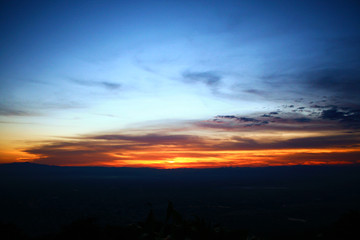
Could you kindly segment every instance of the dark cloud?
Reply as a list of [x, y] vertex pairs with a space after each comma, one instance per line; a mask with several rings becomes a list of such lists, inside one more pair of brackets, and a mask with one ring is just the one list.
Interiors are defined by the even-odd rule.
[[[260, 126], [268, 124], [274, 124], [291, 125], [298, 125], [298, 123], [308, 123], [312, 121], [313, 121], [313, 119], [306, 117], [302, 115], [288, 116], [285, 115], [284, 118], [283, 118], [276, 116], [276, 117], [272, 115], [278, 115], [281, 113], [279, 112], [269, 112], [271, 113], [261, 115], [257, 118], [249, 117], [244, 117], [232, 115], [219, 115], [214, 118], [214, 120], [222, 119], [226, 119], [235, 122], [239, 123], [238, 127], [249, 126]], [[241, 123], [249, 123], [247, 122], [255, 123], [257, 124], [252, 125], [241, 125]], [[227, 122], [222, 121], [218, 123], [226, 124], [229, 122]], [[278, 129], [279, 125], [278, 125], [277, 125], [273, 127]], [[266, 126], [266, 128], [273, 128], [270, 126]], [[236, 127], [236, 124], [231, 126]]]
[[243, 117], [239, 117], [238, 120], [245, 122], [262, 122], [258, 120], [253, 118]]
[[246, 123], [245, 125], [241, 125], [245, 127], [258, 126], [264, 125], [270, 123], [266, 120], [259, 120], [254, 118], [246, 117], [239, 117], [232, 115], [219, 115], [213, 120], [218, 119], [229, 119], [238, 122], [242, 123]]
[[197, 82], [203, 83], [210, 87], [217, 87], [221, 82], [222, 77], [218, 74], [219, 73], [209, 71], [201, 72], [188, 72], [190, 71], [182, 73], [182, 76], [185, 82], [190, 83], [199, 83]]
[[261, 121], [254, 118], [244, 117], [239, 117], [232, 115], [219, 115], [215, 117], [217, 118], [228, 119], [232, 119], [242, 122], [261, 122]]
[[343, 122], [360, 122], [360, 109], [340, 108], [342, 107], [331, 106], [331, 108], [322, 110], [321, 117], [322, 119], [339, 120]]
[[321, 119], [338, 121], [339, 123], [348, 128], [356, 129], [360, 129], [360, 109], [339, 108], [335, 106], [333, 106], [329, 109], [323, 109], [320, 116]]
[[294, 120], [297, 122], [302, 123], [306, 122], [310, 122], [313, 121], [309, 118], [303, 117], [301, 118], [295, 118]]
[[339, 112], [337, 108], [331, 108], [333, 109], [324, 110], [322, 111], [321, 116], [322, 119], [336, 120], [340, 120], [344, 118], [345, 116], [344, 112]]
[[360, 110], [342, 107], [338, 107], [334, 105], [328, 105], [322, 106], [317, 105], [307, 108], [300, 107], [289, 112], [279, 111], [260, 114], [256, 117], [229, 115], [217, 115], [214, 119], [206, 121], [202, 121], [194, 123], [197, 127], [238, 131], [246, 131], [244, 128], [257, 127], [257, 130], [272, 131], [282, 130], [289, 131], [325, 131], [334, 130], [343, 132], [346, 131], [357, 131], [360, 127]]

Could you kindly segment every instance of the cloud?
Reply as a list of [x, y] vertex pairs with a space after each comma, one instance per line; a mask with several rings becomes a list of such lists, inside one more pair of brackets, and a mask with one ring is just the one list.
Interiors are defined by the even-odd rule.
[[193, 72], [187, 71], [182, 74], [182, 76], [185, 82], [190, 83], [199, 83], [199, 82], [207, 85], [208, 86], [213, 88], [218, 87], [218, 86], [221, 82], [222, 77], [218, 74], [219, 73], [209, 71], [201, 72]]
[[196, 143], [202, 140], [199, 137], [190, 135], [163, 135], [157, 134], [153, 133], [155, 134], [137, 135], [104, 135], [94, 136], [93, 139], [105, 140], [114, 141], [127, 141], [134, 142], [147, 143], [152, 145], [161, 144], [167, 144], [165, 145], [173, 144], [177, 144], [189, 142]]
[[326, 110], [323, 110], [321, 114], [321, 118], [323, 119], [336, 120], [343, 119], [345, 116], [343, 112], [338, 111], [336, 107], [334, 107], [334, 108]]
[[360, 122], [360, 109], [355, 109], [357, 110], [352, 109], [342, 108], [339, 109], [338, 107], [334, 106], [331, 109], [323, 110], [321, 114], [321, 118], [323, 119], [338, 120], [345, 122]]
[[152, 133], [153, 134], [133, 135], [116, 134], [102, 135], [84, 136], [66, 141], [54, 141], [38, 146], [24, 150], [28, 153], [39, 156], [34, 162], [53, 165], [101, 165], [116, 161], [136, 161], [165, 160], [188, 155], [191, 153], [183, 152], [177, 152], [182, 149], [187, 149], [191, 150], [200, 149], [206, 145], [201, 137], [193, 135], [170, 135], [166, 134]]
[[100, 82], [99, 84], [106, 88], [110, 90], [117, 89], [121, 88], [121, 84], [110, 82], [102, 81], [104, 82]]
[[[33, 162], [54, 165], [93, 165], [138, 166], [167, 167], [170, 162], [179, 167], [191, 167], [238, 166], [258, 166], [283, 164], [308, 164], [312, 161], [323, 159], [322, 162], [331, 164], [331, 160], [325, 161], [324, 154], [331, 159], [341, 160], [340, 156], [349, 156], [349, 160], [344, 157], [343, 161], [354, 161], [354, 157], [360, 153], [360, 136], [356, 134], [338, 134], [310, 137], [295, 137], [288, 139], [243, 137], [237, 131], [230, 131], [225, 135], [209, 131], [201, 132], [199, 128], [195, 128], [196, 134], [168, 134], [154, 130], [152, 133], [136, 134], [105, 134], [80, 136], [63, 141], [53, 141], [24, 150], [24, 152], [38, 156]], [[257, 123], [258, 119], [237, 117], [229, 115], [219, 119], [253, 124]], [[309, 156], [306, 161], [298, 158], [299, 155]], [[309, 124], [305, 121], [300, 121], [296, 124]], [[171, 128], [166, 130], [171, 133]], [[289, 156], [288, 161], [285, 156]], [[296, 120], [291, 123], [295, 124]]]
[[309, 122], [313, 121], [309, 118], [303, 117], [299, 118], [296, 118], [294, 119], [295, 121], [301, 123]]
[[359, 101], [360, 99], [358, 92], [358, 89], [360, 89], [360, 70], [344, 69], [329, 68], [327, 69], [321, 69], [307, 73], [305, 76], [306, 77], [305, 82], [308, 88], [317, 91], [322, 91], [326, 94], [333, 95], [337, 97], [344, 97], [348, 100], [355, 97], [355, 100]]
[[87, 80], [75, 79], [71, 78], [70, 80], [75, 83], [79, 85], [93, 87], [93, 86], [97, 87], [101, 87], [106, 89], [109, 90], [116, 90], [121, 88], [122, 86], [121, 84], [112, 82], [104, 81], [95, 81]]
[[[285, 98], [288, 101], [292, 99], [295, 103], [304, 102], [304, 99], [321, 104], [327, 103], [327, 105], [335, 104], [346, 107], [355, 105], [360, 106], [360, 96], [358, 93], [358, 89], [360, 89], [360, 79], [359, 62], [353, 66], [330, 66], [311, 68], [295, 71], [291, 73], [283, 74], [272, 73], [262, 77], [262, 82], [265, 86], [264, 88], [267, 93], [267, 99], [278, 99], [280, 95], [283, 102]], [[303, 110], [298, 108], [298, 111]]]
[[320, 118], [327, 120], [330, 120], [339, 121], [340, 124], [346, 127], [346, 128], [359, 130], [360, 128], [360, 109], [355, 109], [343, 108], [335, 106], [331, 106], [331, 108], [325, 109], [323, 109], [321, 113]]
[[248, 93], [264, 97], [268, 97], [269, 93], [266, 91], [261, 90], [257, 89], [248, 89], [243, 91], [246, 93]]
[[285, 156], [278, 158], [278, 161], [280, 164], [286, 162], [291, 162], [300, 164], [304, 165], [325, 164], [359, 164], [360, 153], [359, 149], [354, 151], [343, 152], [319, 153], [312, 153], [306, 152], [289, 154]]
[[[262, 112], [250, 115], [217, 115], [211, 120], [186, 122], [186, 127], [180, 128], [176, 125], [153, 128], [139, 128], [135, 131], [127, 130], [123, 133], [93, 134], [78, 136], [61, 141], [51, 141], [24, 150], [24, 152], [38, 156], [34, 161], [39, 163], [61, 165], [95, 165], [167, 167], [169, 163], [174, 163], [173, 166], [180, 167], [203, 166], [207, 163], [208, 167], [221, 166], [258, 166], [285, 164], [309, 164], [314, 163], [329, 164], [333, 162], [322, 159], [323, 154], [328, 155], [334, 152], [333, 163], [338, 162], [342, 153], [344, 157], [349, 156], [344, 162], [354, 162], [353, 159], [360, 150], [360, 135], [358, 134], [360, 114], [359, 110], [331, 105], [315, 106], [303, 108], [298, 106], [276, 111]], [[298, 158], [301, 154], [308, 157], [306, 161]], [[293, 113], [293, 109], [302, 111]], [[286, 156], [292, 157], [286, 161]], [[345, 155], [349, 152], [354, 154]]]
[[[240, 116], [230, 115], [217, 115], [214, 119], [206, 121], [200, 121], [194, 124], [201, 128], [209, 128], [229, 130], [236, 131], [247, 131], [244, 129], [248, 128], [247, 132], [248, 131], [255, 131], [264, 130], [273, 131], [277, 130], [298, 131], [317, 130], [317, 131], [333, 129], [335, 124], [323, 120], [314, 118], [310, 116], [296, 113], [292, 113], [284, 112], [283, 113], [279, 112], [272, 112], [260, 114], [255, 117]], [[255, 130], [251, 127], [254, 127], [258, 130]]]
[[350, 134], [346, 134], [342, 135], [327, 136], [313, 137], [297, 138], [291, 139], [278, 141], [268, 142], [260, 142], [250, 138], [235, 137], [231, 139], [233, 141], [224, 142], [217, 145], [217, 149], [228, 150], [263, 150], [286, 149], [324, 149], [341, 148], [345, 149], [347, 148], [351, 149], [360, 147], [360, 139], [358, 136], [354, 136]]
[[359, 163], [360, 152], [359, 147], [359, 138], [350, 134], [338, 136], [307, 137], [271, 142], [263, 142], [250, 138], [237, 137], [229, 138], [217, 138], [186, 135], [165, 135], [148, 134], [135, 136], [127, 135], [102, 135], [59, 142], [52, 142], [25, 150], [28, 153], [38, 155], [34, 162], [53, 165], [102, 165], [142, 167], [146, 166], [163, 168], [168, 166], [169, 162], [173, 163], [178, 167], [212, 167], [235, 166], [269, 166], [278, 165], [317, 164]]
[[33, 116], [38, 115], [32, 112], [16, 109], [11, 107], [0, 104], [0, 116]]
[[264, 125], [270, 123], [266, 120], [259, 120], [254, 118], [246, 117], [239, 117], [232, 115], [219, 115], [214, 118], [216, 119], [229, 119], [233, 121], [235, 121], [241, 123], [247, 123], [243, 126], [247, 127], [252, 126], [259, 126]]
[[[284, 107], [282, 111], [275, 111], [264, 113], [253, 114], [252, 116], [230, 115], [219, 115], [210, 120], [200, 121], [193, 123], [198, 127], [202, 128], [230, 130], [239, 132], [244, 131], [255, 131], [250, 127], [256, 127], [257, 130], [270, 131], [280, 131], [284, 130], [289, 131], [312, 131], [316, 132], [327, 131], [342, 131], [346, 130], [351, 131], [356, 131], [360, 130], [360, 109], [356, 108], [342, 107], [334, 105], [313, 105], [309, 107], [297, 107], [296, 109]], [[244, 130], [249, 127], [251, 129]]]
[[[265, 68], [258, 77], [259, 83], [256, 89], [266, 92], [267, 100], [280, 100], [285, 101], [293, 100], [300, 97], [310, 101], [325, 101], [329, 104], [337, 103], [344, 106], [348, 106], [352, 104], [360, 104], [360, 98], [357, 89], [360, 89], [360, 49], [359, 45], [360, 39], [359, 34], [347, 35], [340, 34], [335, 38], [322, 36], [314, 46], [312, 54], [305, 54], [306, 52], [300, 52], [273, 65], [273, 68]], [[322, 99], [323, 95], [328, 98]]]
[[5, 116], [9, 117], [13, 116], [18, 117], [27, 117], [44, 116], [49, 115], [49, 110], [61, 110], [74, 109], [83, 108], [86, 106], [75, 101], [63, 100], [59, 99], [55, 100], [48, 100], [48, 99], [41, 101], [33, 99], [29, 99], [26, 101], [13, 103], [9, 102], [5, 102], [5, 104], [0, 104], [0, 116]]

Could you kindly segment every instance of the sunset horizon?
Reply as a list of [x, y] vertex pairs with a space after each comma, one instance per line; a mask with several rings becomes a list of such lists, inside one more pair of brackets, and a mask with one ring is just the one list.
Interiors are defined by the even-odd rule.
[[359, 5], [355, 2], [330, 1], [325, 4], [319, 1], [277, 1], [273, 2], [261, 1], [138, 1], [75, 1], [70, 3], [39, 1], [35, 4], [26, 1], [2, 2], [0, 27], [4, 37], [1, 41], [0, 74], [0, 163], [27, 162], [64, 166], [114, 166], [168, 168], [209, 168], [218, 167], [355, 164], [360, 163], [360, 90]]
[[191, 240], [327, 240], [360, 239], [360, 0], [56, 0], [1, 0], [0, 8], [0, 240], [58, 240], [62, 239], [95, 240]]

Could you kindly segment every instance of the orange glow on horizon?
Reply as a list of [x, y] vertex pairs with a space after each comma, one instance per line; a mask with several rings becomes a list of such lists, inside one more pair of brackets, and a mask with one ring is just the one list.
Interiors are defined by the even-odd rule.
[[[163, 169], [188, 168], [206, 168], [229, 167], [254, 167], [277, 166], [308, 165], [323, 165], [346, 164], [358, 163], [359, 161], [346, 160], [346, 154], [356, 154], [360, 156], [360, 148], [342, 149], [337, 149], [282, 149], [260, 150], [216, 151], [184, 151], [184, 149], [178, 150], [169, 150], [157, 151], [153, 150], [149, 151], [125, 152], [121, 154], [115, 153], [108, 153], [107, 155], [110, 159], [99, 160], [88, 163], [84, 160], [77, 164], [66, 164], [66, 162], [54, 165], [67, 166], [97, 166], [120, 167], [145, 167]], [[340, 156], [344, 155], [344, 158], [339, 159], [338, 155]]]
[[32, 147], [28, 144], [16, 149], [10, 149], [0, 156], [0, 163], [27, 161], [42, 164], [62, 166], [97, 166], [120, 167], [145, 167], [163, 169], [186, 168], [248, 167], [308, 165], [343, 164], [360, 163], [360, 146], [358, 142], [359, 135], [342, 135], [334, 133], [327, 138], [320, 134], [316, 137], [306, 133], [309, 138], [305, 137], [301, 133], [297, 133], [299, 138], [289, 139], [279, 136], [282, 132], [273, 133], [273, 137], [269, 137], [270, 133], [253, 132], [252, 139], [248, 136], [228, 133], [213, 133], [212, 137], [207, 136], [208, 132], [202, 135], [191, 135], [186, 133], [172, 134], [146, 133], [140, 134], [124, 134], [85, 136], [37, 142]]

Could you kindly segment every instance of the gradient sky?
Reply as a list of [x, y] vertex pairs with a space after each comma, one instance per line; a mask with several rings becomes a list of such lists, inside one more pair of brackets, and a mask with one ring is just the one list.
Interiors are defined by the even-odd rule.
[[0, 162], [29, 161], [53, 165], [145, 166], [163, 168], [194, 167], [294, 165], [301, 164], [347, 164], [360, 163], [360, 4], [356, 1], [129, 1], [15, 1], [1, 1], [0, 13]]

